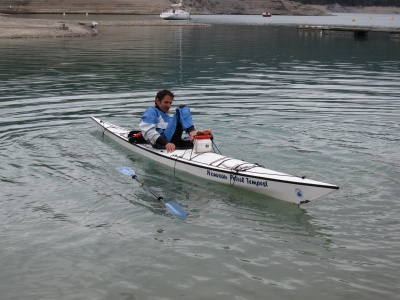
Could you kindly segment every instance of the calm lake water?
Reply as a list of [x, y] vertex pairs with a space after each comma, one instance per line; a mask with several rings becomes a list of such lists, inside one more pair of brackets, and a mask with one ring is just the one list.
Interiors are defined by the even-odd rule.
[[[267, 21], [259, 16], [193, 16], [193, 21], [213, 23], [212, 27], [101, 27], [99, 36], [85, 38], [0, 40], [0, 143], [1, 147], [0, 216], [0, 289], [1, 299], [294, 299], [397, 299], [399, 291], [400, 243], [400, 154], [400, 37], [376, 32], [360, 39], [350, 35], [297, 31], [296, 24], [304, 24], [304, 17], [274, 16]], [[164, 87], [175, 91], [175, 105], [189, 103], [198, 128], [213, 127], [216, 144], [223, 154], [259, 163], [269, 168], [339, 185], [341, 189], [301, 207], [182, 174], [129, 152], [98, 133], [89, 117], [93, 115], [119, 125], [134, 128], [145, 108], [153, 104], [155, 93]], [[130, 166], [158, 193], [181, 204], [190, 215], [184, 223], [169, 216], [158, 202], [135, 182], [114, 170], [119, 166]], [[382, 20], [373, 26], [387, 27], [387, 23], [399, 25], [400, 15], [341, 15], [307, 19], [309, 24], [349, 23]]]

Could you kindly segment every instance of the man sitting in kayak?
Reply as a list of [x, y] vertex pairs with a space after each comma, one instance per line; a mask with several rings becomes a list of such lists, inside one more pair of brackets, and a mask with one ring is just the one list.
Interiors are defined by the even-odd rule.
[[186, 147], [192, 144], [181, 140], [181, 137], [184, 130], [190, 135], [190, 142], [193, 142], [194, 136], [198, 133], [195, 129], [189, 107], [185, 105], [179, 106], [172, 118], [168, 114], [174, 98], [174, 94], [168, 90], [162, 90], [157, 93], [154, 107], [150, 107], [143, 113], [139, 127], [145, 140], [151, 143], [156, 148], [165, 148], [169, 154], [169, 152], [174, 152], [177, 147]]

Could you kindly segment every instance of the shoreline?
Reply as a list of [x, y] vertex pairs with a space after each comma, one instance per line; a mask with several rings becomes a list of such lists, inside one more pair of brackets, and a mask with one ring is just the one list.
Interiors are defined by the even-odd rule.
[[[8, 14], [4, 14], [0, 13], [0, 39], [18, 39], [41, 38], [79, 37], [92, 36], [97, 34], [97, 28], [92, 26], [87, 21], [71, 20], [35, 19], [12, 17]], [[317, 9], [325, 10], [326, 15], [331, 15], [337, 13], [381, 14], [400, 14], [400, 7], [345, 7], [337, 5], [326, 6], [312, 5]], [[152, 20], [150, 21], [102, 21], [100, 26], [212, 26], [209, 24], [176, 21]], [[104, 13], [104, 15], [116, 15], [112, 13]], [[53, 15], [57, 13], [49, 13]]]
[[70, 37], [79, 37], [93, 35], [96, 33], [88, 26], [83, 26], [78, 24], [78, 22], [70, 21], [38, 19], [11, 18], [4, 15], [0, 15], [0, 38], [11, 39], [34, 38], [47, 38]]
[[[92, 36], [97, 34], [97, 26], [95, 27], [91, 26], [93, 22], [74, 20], [65, 20], [35, 19], [8, 17], [5, 15], [0, 15], [0, 39], [19, 39], [42, 38], [76, 37]], [[201, 27], [210, 26], [209, 24], [158, 20], [153, 21], [102, 21], [100, 26], [203, 26]]]

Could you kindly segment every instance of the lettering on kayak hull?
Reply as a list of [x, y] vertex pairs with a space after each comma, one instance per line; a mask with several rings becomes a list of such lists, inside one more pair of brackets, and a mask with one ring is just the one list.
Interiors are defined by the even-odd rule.
[[228, 179], [227, 175], [226, 174], [222, 174], [218, 172], [210, 171], [212, 170], [207, 170], [207, 176], [214, 177], [222, 179]]
[[254, 185], [258, 187], [268, 187], [268, 185], [267, 181], [260, 181], [247, 178], [246, 179], [246, 183], [252, 185]]
[[246, 177], [234, 175], [235, 174], [230, 174], [228, 179], [228, 175], [221, 173], [215, 171], [207, 170], [207, 176], [221, 179], [226, 180], [230, 179], [228, 180], [232, 183], [236, 182], [254, 186], [259, 187], [268, 187], [268, 182], [265, 180], [257, 180]]

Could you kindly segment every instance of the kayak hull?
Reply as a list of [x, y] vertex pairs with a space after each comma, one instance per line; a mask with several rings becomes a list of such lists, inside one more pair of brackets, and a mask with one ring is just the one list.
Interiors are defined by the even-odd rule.
[[128, 137], [129, 130], [104, 121], [95, 117], [91, 117], [93, 121], [97, 124], [97, 128], [117, 143], [136, 153], [170, 167], [205, 179], [236, 187], [238, 187], [274, 198], [297, 204], [305, 203], [319, 198], [339, 188], [335, 185], [291, 175], [267, 169], [257, 164], [247, 162], [222, 155], [214, 152], [196, 153], [191, 149], [180, 149], [168, 154], [165, 149], [155, 149], [149, 144], [133, 144], [129, 142]]

